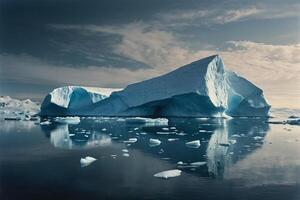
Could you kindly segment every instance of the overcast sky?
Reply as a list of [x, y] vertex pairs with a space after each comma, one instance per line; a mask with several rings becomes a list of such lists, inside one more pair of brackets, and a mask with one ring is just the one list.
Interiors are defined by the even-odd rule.
[[299, 0], [229, 0], [225, 1], [207, 0], [93, 0], [86, 1], [73, 0], [0, 0], [0, 95], [8, 95], [19, 98], [41, 98], [56, 87], [67, 85], [77, 85], [107, 87], [124, 87], [131, 83], [142, 80], [173, 70], [180, 66], [216, 53], [221, 55], [225, 63], [225, 67], [235, 71], [262, 88], [269, 103], [276, 107], [300, 108], [300, 5]]

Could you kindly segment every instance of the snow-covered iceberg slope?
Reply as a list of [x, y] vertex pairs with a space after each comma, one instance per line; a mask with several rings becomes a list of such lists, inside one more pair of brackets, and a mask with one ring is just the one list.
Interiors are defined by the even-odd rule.
[[57, 88], [50, 93], [46, 96], [41, 106], [41, 115], [54, 115], [52, 116], [61, 115], [83, 115], [84, 110], [90, 107], [97, 102], [109, 97], [112, 92], [120, 90], [121, 89], [103, 88], [86, 87], [78, 86], [67, 86], [63, 87]]
[[223, 113], [232, 116], [267, 116], [270, 107], [266, 102], [263, 96], [263, 91], [245, 79], [232, 72], [225, 70], [223, 61], [220, 56], [214, 55], [197, 61], [179, 68], [169, 73], [147, 80], [129, 85], [124, 89], [119, 91], [115, 91], [108, 96], [100, 92], [96, 95], [83, 87], [65, 87], [56, 89], [46, 96], [41, 108], [41, 115], [90, 115], [113, 116], [135, 116], [158, 117], [189, 117], [218, 116]]
[[40, 106], [38, 103], [34, 102], [29, 99], [23, 100], [14, 99], [8, 96], [0, 96], [0, 118], [19, 119], [31, 118], [29, 117], [36, 114], [40, 112]]

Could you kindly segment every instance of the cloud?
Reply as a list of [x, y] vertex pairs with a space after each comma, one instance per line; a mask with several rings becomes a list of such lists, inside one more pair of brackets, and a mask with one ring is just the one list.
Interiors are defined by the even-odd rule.
[[23, 84], [43, 84], [56, 86], [71, 85], [97, 86], [100, 87], [125, 87], [127, 84], [145, 79], [152, 74], [157, 75], [151, 69], [147, 70], [143, 69], [134, 71], [123, 68], [121, 69], [112, 68], [103, 66], [101, 68], [93, 66], [89, 66], [85, 68], [76, 68], [65, 66], [61, 66], [50, 64], [36, 57], [24, 54], [19, 55], [7, 54], [0, 54], [1, 66], [0, 79], [2, 83], [7, 83], [9, 82]]
[[226, 67], [238, 73], [256, 84], [264, 90], [267, 97], [275, 107], [281, 107], [285, 106], [290, 107], [296, 106], [300, 107], [299, 103], [300, 97], [300, 59], [299, 55], [300, 49], [300, 44], [288, 45], [273, 45], [248, 41], [228, 41], [220, 49], [202, 50], [193, 50], [187, 46], [173, 34], [152, 25], [147, 25], [141, 22], [135, 22], [123, 26], [67, 25], [51, 25], [52, 28], [74, 30], [82, 32], [98, 32], [120, 36], [120, 42], [113, 45], [112, 51], [121, 56], [141, 62], [153, 67], [150, 69], [140, 69], [135, 71], [131, 71], [127, 69], [116, 69], [105, 66], [100, 68], [98, 67], [89, 66], [85, 69], [79, 69], [69, 68], [65, 66], [56, 66], [50, 65], [39, 59], [25, 55], [1, 55], [0, 60], [4, 61], [5, 68], [1, 78], [11, 77], [20, 81], [37, 81], [57, 82], [62, 85], [68, 84], [75, 85], [97, 86], [106, 87], [123, 87], [130, 83], [153, 77], [172, 70], [180, 66], [210, 55], [218, 53], [222, 56]]
[[214, 8], [206, 9], [201, 8], [199, 9], [179, 9], [170, 13], [160, 13], [156, 15], [157, 19], [161, 19], [166, 22], [167, 22], [166, 26], [179, 26], [198, 25], [225, 24], [233, 22], [245, 21], [249, 20], [258, 19], [273, 19], [293, 17], [300, 18], [299, 12], [300, 8], [300, 4], [299, 3], [295, 4], [279, 4], [269, 5], [257, 4], [249, 5], [236, 8], [231, 7], [227, 8], [224, 6], [215, 6]]

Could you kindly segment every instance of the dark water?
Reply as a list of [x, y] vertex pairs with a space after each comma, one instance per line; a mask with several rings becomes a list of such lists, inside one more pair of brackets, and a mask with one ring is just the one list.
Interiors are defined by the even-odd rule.
[[[230, 120], [216, 119], [170, 119], [168, 125], [128, 123], [121, 119], [87, 118], [81, 120], [80, 124], [55, 124], [48, 126], [40, 126], [33, 122], [11, 121], [0, 121], [0, 200], [13, 199], [107, 199], [232, 199], [273, 199], [296, 200], [300, 198], [300, 127], [276, 124], [268, 124], [262, 119], [234, 119]], [[156, 173], [171, 169], [182, 169], [182, 175], [165, 180], [152, 176]], [[80, 167], [80, 157], [90, 156], [99, 159], [87, 167]], [[200, 139], [202, 145], [198, 148], [190, 148], [184, 143]], [[161, 145], [153, 147], [149, 145], [149, 138], [160, 139]], [[192, 166], [188, 163], [201, 161], [207, 164], [200, 166]], [[137, 142], [129, 144], [125, 142], [130, 138], [137, 138]], [[122, 156], [124, 148], [128, 150], [129, 157]], [[169, 134], [157, 134], [157, 132], [169, 132]], [[178, 165], [179, 160], [187, 165]], [[174, 137], [174, 141], [167, 140]]]

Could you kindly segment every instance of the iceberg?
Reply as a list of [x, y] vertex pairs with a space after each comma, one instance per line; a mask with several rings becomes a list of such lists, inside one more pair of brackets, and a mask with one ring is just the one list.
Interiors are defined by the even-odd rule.
[[229, 70], [225, 69], [222, 58], [218, 55], [214, 55], [188, 64], [166, 74], [130, 85], [123, 89], [110, 89], [101, 88], [92, 90], [86, 87], [74, 86], [69, 86], [56, 89], [46, 96], [41, 107], [41, 115], [51, 116], [64, 115], [85, 115], [108, 116], [135, 117], [148, 117], [152, 118], [175, 117], [212, 117], [225, 116], [238, 117], [242, 116], [261, 117], [268, 116], [270, 106], [264, 98], [262, 90], [244, 78]]

